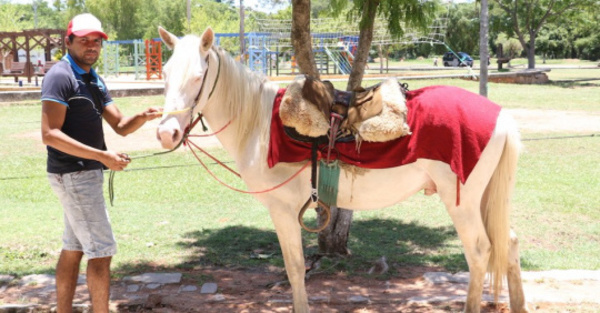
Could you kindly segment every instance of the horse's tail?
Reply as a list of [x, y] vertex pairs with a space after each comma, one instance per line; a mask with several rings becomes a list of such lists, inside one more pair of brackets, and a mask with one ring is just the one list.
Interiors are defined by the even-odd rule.
[[492, 246], [491, 253], [488, 265], [488, 273], [490, 274], [491, 282], [490, 286], [493, 292], [496, 303], [502, 287], [502, 280], [507, 275], [508, 263], [508, 256], [510, 241], [510, 231], [509, 218], [511, 203], [511, 199], [516, 180], [517, 162], [521, 148], [520, 136], [513, 118], [503, 118], [503, 122], [509, 122], [506, 131], [507, 136], [501, 157], [488, 185], [486, 191], [487, 196], [484, 198], [482, 215], [487, 234]]

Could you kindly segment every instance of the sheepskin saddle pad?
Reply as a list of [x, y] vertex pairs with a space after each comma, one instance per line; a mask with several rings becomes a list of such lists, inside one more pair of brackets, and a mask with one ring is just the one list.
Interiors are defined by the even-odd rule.
[[292, 129], [299, 134], [307, 137], [318, 138], [327, 135], [330, 127], [330, 117], [332, 113], [336, 113], [343, 118], [340, 128], [342, 134], [352, 134], [357, 141], [383, 142], [395, 139], [410, 133], [410, 129], [406, 122], [407, 112], [406, 101], [401, 87], [395, 78], [390, 78], [376, 85], [366, 88], [360, 88], [351, 92], [335, 90], [330, 81], [320, 81], [307, 76], [298, 76], [288, 87], [282, 99], [279, 114], [284, 126]]

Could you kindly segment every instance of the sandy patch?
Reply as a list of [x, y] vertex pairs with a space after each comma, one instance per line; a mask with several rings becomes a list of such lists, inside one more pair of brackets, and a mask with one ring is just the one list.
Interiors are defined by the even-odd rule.
[[519, 127], [522, 131], [539, 132], [565, 132], [588, 133], [596, 133], [600, 132], [600, 112], [569, 111], [551, 110], [508, 109], [506, 110], [514, 117], [517, 122]]

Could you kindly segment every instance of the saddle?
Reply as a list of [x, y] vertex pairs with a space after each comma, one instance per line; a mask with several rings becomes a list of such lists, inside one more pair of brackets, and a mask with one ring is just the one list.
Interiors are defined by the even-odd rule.
[[[330, 206], [336, 205], [339, 174], [339, 164], [330, 158], [336, 142], [356, 141], [357, 149], [360, 149], [360, 144], [363, 140], [372, 141], [386, 141], [395, 139], [411, 133], [409, 127], [406, 123], [407, 111], [405, 96], [406, 88], [398, 83], [394, 77], [373, 86], [352, 91], [344, 91], [336, 90], [331, 82], [317, 80], [311, 77], [298, 76], [288, 87], [281, 100], [279, 114], [286, 134], [296, 140], [311, 143], [311, 195], [299, 212], [298, 221], [303, 228], [311, 232], [319, 232], [326, 227], [331, 217]], [[317, 203], [323, 210], [319, 213], [324, 216], [325, 221], [319, 228], [311, 229], [304, 224], [303, 215], [311, 202]], [[320, 160], [318, 167], [319, 178], [317, 190], [317, 151], [322, 144], [328, 144], [326, 157]]]
[[340, 141], [346, 142], [355, 140], [358, 147], [363, 140], [374, 142], [382, 142], [395, 139], [411, 133], [409, 127], [406, 123], [407, 109], [405, 103], [405, 96], [406, 88], [398, 83], [395, 78], [390, 78], [376, 85], [351, 91], [336, 90], [330, 81], [320, 81], [308, 76], [298, 76], [288, 87], [282, 99], [280, 109], [280, 117], [284, 126], [286, 133], [294, 139], [306, 142], [317, 142], [322, 143]]

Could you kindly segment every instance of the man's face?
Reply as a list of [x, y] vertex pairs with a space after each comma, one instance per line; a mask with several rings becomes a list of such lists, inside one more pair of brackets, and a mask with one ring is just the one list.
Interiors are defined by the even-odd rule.
[[69, 50], [69, 53], [73, 59], [81, 68], [85, 70], [89, 70], [94, 63], [98, 60], [102, 46], [102, 37], [98, 34], [92, 33], [85, 36], [80, 37], [74, 36], [72, 41], [67, 40], [67, 46]]

